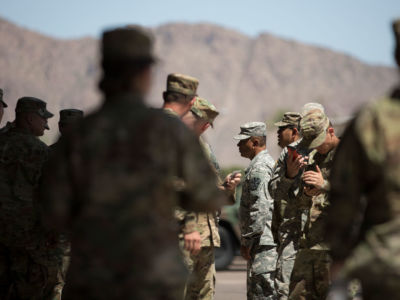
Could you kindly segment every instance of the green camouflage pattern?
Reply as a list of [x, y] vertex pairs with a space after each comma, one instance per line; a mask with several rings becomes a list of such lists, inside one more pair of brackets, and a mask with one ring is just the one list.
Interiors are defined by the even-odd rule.
[[[328, 195], [327, 190], [323, 189], [320, 194], [312, 197], [308, 196], [303, 191], [304, 185], [302, 183], [299, 195], [297, 196], [296, 203], [298, 210], [305, 210], [309, 211], [304, 228], [301, 233], [299, 244], [300, 251], [296, 256], [295, 263], [292, 272], [290, 284], [290, 294], [289, 299], [302, 299], [293, 295], [301, 295], [305, 297], [304, 299], [324, 299], [325, 295], [327, 294], [330, 282], [329, 270], [330, 266], [330, 258], [328, 253], [329, 247], [324, 243], [325, 237], [325, 224], [327, 216], [327, 210], [329, 206]], [[309, 154], [309, 165], [319, 166], [323, 177], [325, 181], [324, 187], [329, 187], [328, 180], [332, 166], [336, 148], [334, 148], [326, 154], [321, 154], [314, 150]]]
[[19, 99], [18, 99], [15, 110], [16, 113], [30, 112], [34, 112], [38, 114], [42, 117], [48, 119], [46, 118], [50, 118], [54, 116], [52, 113], [47, 110], [46, 106], [47, 106], [46, 102], [40, 99], [33, 97], [23, 97]]
[[42, 227], [39, 202], [34, 200], [34, 194], [41, 176], [42, 168], [48, 157], [48, 148], [44, 143], [27, 131], [19, 128], [13, 127], [0, 135], [0, 204], [2, 208], [0, 214], [0, 299], [57, 299], [61, 288], [57, 270], [61, 264], [58, 254], [57, 243], [54, 243], [54, 236]]
[[205, 99], [204, 98], [196, 97], [196, 99], [192, 107], [191, 106], [191, 111], [199, 118], [213, 125], [213, 123], [215, 119], [219, 114], [215, 106]]
[[181, 299], [186, 276], [186, 272], [180, 254], [177, 235], [178, 229], [173, 217], [173, 208], [178, 206], [191, 211], [216, 211], [226, 200], [225, 196], [217, 189], [215, 175], [211, 169], [196, 139], [180, 120], [166, 114], [161, 110], [147, 108], [139, 96], [123, 94], [106, 100], [103, 106], [96, 112], [84, 119], [79, 129], [61, 140], [59, 145], [51, 155], [43, 180], [47, 184], [41, 186], [40, 193], [48, 219], [46, 224], [57, 224], [60, 232], [71, 232], [72, 240], [71, 264], [68, 273], [63, 299]]
[[326, 131], [329, 126], [329, 120], [326, 115], [322, 112], [318, 110], [312, 110], [303, 117], [300, 122], [300, 132], [303, 138], [302, 141], [308, 143], [308, 148], [313, 149], [321, 145], [325, 141], [326, 135]]
[[328, 251], [300, 249], [297, 254], [295, 263], [291, 277], [290, 290], [289, 300], [321, 300], [326, 299], [330, 282], [330, 270], [331, 260]]
[[197, 255], [192, 255], [187, 251], [183, 249], [183, 240], [180, 244], [183, 254], [184, 262], [190, 273], [188, 278], [186, 282], [184, 297], [185, 300], [195, 300], [199, 299], [206, 300], [210, 300], [214, 299], [215, 289], [216, 275], [214, 259], [214, 247], [202, 247], [200, 251]]
[[349, 278], [357, 278], [361, 281], [364, 299], [396, 299], [400, 293], [400, 262], [399, 258], [400, 248], [400, 242], [398, 233], [400, 229], [400, 135], [400, 97], [398, 98], [385, 98], [368, 105], [362, 109], [346, 130], [336, 155], [335, 162], [332, 172], [330, 197], [331, 205], [328, 211], [326, 229], [326, 240], [330, 246], [333, 259], [337, 262], [347, 261], [342, 273]]
[[275, 126], [280, 127], [293, 126], [298, 127], [301, 119], [301, 115], [299, 113], [295, 112], [285, 112], [283, 116], [281, 121], [274, 123]]
[[167, 80], [166, 92], [175, 92], [188, 96], [195, 96], [196, 94], [199, 83], [198, 79], [195, 78], [190, 76], [176, 73], [173, 73], [168, 75]]
[[[288, 156], [288, 151], [286, 146], [282, 151], [278, 160], [274, 168], [274, 172], [268, 185], [269, 192], [274, 200], [274, 208], [272, 228], [275, 240], [278, 245], [277, 251], [278, 255], [276, 270], [275, 283], [278, 299], [288, 299], [289, 291], [290, 278], [294, 264], [296, 254], [298, 250], [301, 231], [305, 224], [307, 210], [299, 210], [296, 204], [296, 200], [302, 185], [301, 176], [301, 171], [294, 179], [286, 178], [286, 160]], [[289, 145], [301, 153], [308, 156], [309, 150], [301, 148], [301, 139]]]

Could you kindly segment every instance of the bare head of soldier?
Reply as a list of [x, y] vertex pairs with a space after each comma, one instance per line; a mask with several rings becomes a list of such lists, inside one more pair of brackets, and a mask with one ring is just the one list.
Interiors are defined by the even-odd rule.
[[240, 126], [240, 133], [233, 138], [239, 141], [237, 145], [240, 153], [242, 157], [248, 158], [251, 160], [260, 152], [266, 149], [266, 127], [265, 123], [261, 122], [249, 122]]
[[40, 99], [32, 97], [22, 97], [17, 101], [16, 110], [16, 117], [15, 124], [16, 122], [16, 127], [27, 130], [27, 131], [36, 136], [42, 136], [45, 129], [49, 129], [47, 120], [54, 115], [48, 111], [46, 107], [46, 102]]
[[100, 82], [99, 86], [106, 96], [114, 96], [129, 93], [144, 96], [149, 92], [151, 85], [151, 66], [156, 60], [153, 51], [153, 39], [150, 33], [139, 26], [129, 26], [104, 32], [102, 39], [102, 61], [103, 77]]
[[163, 108], [172, 110], [180, 117], [182, 117], [190, 110], [194, 103], [196, 99], [197, 88], [199, 83], [197, 79], [193, 77], [186, 75], [174, 73], [167, 76], [167, 82], [166, 91], [164, 91], [163, 96], [164, 101]]
[[84, 114], [82, 110], [74, 109], [65, 109], [60, 111], [60, 117], [58, 125], [59, 127], [59, 131], [61, 135], [65, 135], [69, 133], [73, 129], [76, 124], [77, 123], [83, 119]]
[[215, 106], [205, 99], [198, 97], [196, 97], [195, 101], [190, 111], [185, 114], [182, 118], [182, 120], [198, 137], [202, 134], [211, 126], [212, 126], [215, 119], [219, 113], [216, 109]]
[[274, 124], [274, 125], [278, 127], [277, 136], [278, 134], [278, 144], [281, 148], [285, 148], [287, 146], [300, 138], [299, 122], [301, 118], [301, 114], [294, 112], [286, 112], [283, 117], [282, 120]]

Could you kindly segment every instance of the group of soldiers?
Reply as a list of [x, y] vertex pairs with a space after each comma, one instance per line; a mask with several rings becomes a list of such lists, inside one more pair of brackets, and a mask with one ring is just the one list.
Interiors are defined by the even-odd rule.
[[[242, 125], [235, 138], [241, 156], [252, 160], [243, 175], [235, 171], [220, 179], [217, 159], [202, 136], [219, 114], [215, 106], [197, 95], [198, 80], [191, 76], [175, 73], [168, 75], [162, 110], [150, 108], [143, 102], [151, 87], [152, 66], [157, 60], [153, 52], [153, 38], [139, 26], [129, 26], [104, 32], [101, 43], [103, 77], [98, 85], [104, 96], [103, 106], [85, 118], [81, 109], [60, 110], [60, 139], [49, 147], [38, 139], [48, 127], [47, 120], [53, 116], [42, 99], [22, 96], [17, 102], [15, 119], [0, 130], [0, 299], [90, 299], [213, 299], [215, 290], [214, 249], [219, 246], [218, 217], [221, 206], [235, 203], [235, 188], [242, 182], [242, 194], [240, 204], [241, 254], [247, 261], [247, 299], [325, 299], [333, 277], [332, 298], [344, 289], [343, 297], [347, 297], [347, 281], [356, 278], [360, 280], [364, 299], [397, 299], [400, 291], [399, 239], [400, 141], [400, 93], [397, 89], [391, 96], [364, 108], [351, 123], [340, 141], [322, 106], [317, 103], [306, 103], [301, 113], [287, 112], [278, 124], [278, 143], [283, 149], [277, 162], [268, 154], [265, 122], [249, 122]], [[394, 24], [398, 46], [396, 59], [400, 66], [400, 21]], [[6, 106], [1, 89], [1, 117]]]

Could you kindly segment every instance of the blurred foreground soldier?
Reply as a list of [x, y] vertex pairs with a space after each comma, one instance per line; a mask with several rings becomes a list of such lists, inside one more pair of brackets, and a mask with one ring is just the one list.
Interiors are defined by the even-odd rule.
[[[217, 213], [216, 211], [212, 213], [196, 213], [196, 232], [198, 232], [201, 238], [201, 250], [197, 255], [185, 250], [183, 251], [185, 263], [189, 270], [190, 274], [186, 287], [185, 299], [213, 299], [215, 292], [215, 260], [214, 255], [215, 247], [220, 247], [220, 237], [218, 232]], [[219, 114], [214, 105], [202, 98], [196, 96], [196, 100], [190, 111], [181, 119], [195, 134], [199, 139], [200, 144], [210, 163], [210, 164], [218, 177], [220, 169], [215, 156], [209, 144], [208, 144], [200, 137], [213, 123], [215, 119]], [[217, 182], [221, 189], [226, 189], [230, 195], [232, 200], [232, 205], [234, 202], [233, 194], [237, 185], [240, 181], [241, 173], [236, 175], [230, 174], [226, 178], [224, 186]]]
[[[290, 215], [290, 207], [286, 210], [287, 204], [288, 192], [281, 197], [273, 197], [274, 201], [274, 205], [272, 229], [277, 246], [278, 257], [275, 278], [275, 286], [277, 293], [278, 299], [287, 299], [289, 291], [290, 276], [293, 267], [296, 250], [293, 247], [292, 237], [287, 235], [287, 225], [292, 218]], [[295, 142], [299, 140], [300, 136], [300, 127], [299, 123], [301, 118], [300, 114], [296, 112], [286, 112], [281, 121], [273, 124], [278, 127], [278, 144], [283, 150], [277, 163], [275, 168], [282, 168], [288, 154], [287, 147], [290, 143], [293, 147]], [[285, 226], [280, 226], [285, 223]]]
[[239, 141], [238, 145], [241, 156], [250, 159], [251, 163], [246, 170], [242, 188], [242, 193], [239, 211], [239, 223], [241, 231], [241, 254], [247, 261], [247, 299], [276, 299], [276, 294], [274, 286], [274, 279], [277, 255], [276, 248], [271, 228], [273, 209], [273, 200], [268, 191], [268, 183], [272, 175], [275, 162], [266, 149], [266, 127], [265, 123], [259, 122], [249, 122], [240, 127], [240, 133], [233, 138]]
[[[363, 108], [345, 131], [341, 144], [337, 152], [332, 171], [330, 199], [331, 203], [327, 216], [326, 239], [330, 244], [333, 261], [332, 271], [336, 283], [345, 279], [358, 278], [361, 282], [364, 300], [389, 299], [398, 299], [400, 294], [400, 262], [399, 258], [400, 248], [400, 108], [400, 85], [393, 92], [391, 97], [382, 99]], [[400, 19], [393, 24], [397, 42], [396, 55], [396, 62], [400, 67]]]
[[33, 198], [42, 170], [43, 165], [48, 157], [48, 147], [37, 138], [44, 134], [44, 130], [48, 129], [47, 119], [53, 116], [46, 108], [46, 102], [33, 97], [24, 97], [17, 100], [15, 125], [0, 136], [0, 207], [0, 299], [53, 299], [52, 295], [54, 287], [57, 283], [57, 270], [60, 263], [49, 257], [49, 249], [50, 240], [40, 223], [40, 218], [36, 204]]
[[142, 28], [133, 26], [106, 31], [102, 39], [102, 60], [103, 76], [100, 86], [105, 96], [104, 103], [100, 109], [82, 121], [78, 129], [62, 138], [44, 173], [40, 194], [44, 199], [47, 224], [58, 227], [60, 231], [71, 232], [72, 254], [63, 299], [181, 299], [187, 274], [179, 252], [176, 223], [173, 217], [173, 208], [178, 205], [193, 211], [216, 211], [226, 198], [215, 186], [216, 179], [195, 137], [180, 120], [168, 116], [161, 110], [147, 108], [143, 99], [150, 89], [153, 43], [149, 35]]
[[163, 108], [167, 113], [178, 116], [180, 119], [190, 110], [194, 103], [196, 99], [196, 93], [199, 82], [196, 78], [186, 75], [174, 73], [168, 75], [167, 80], [167, 88], [163, 95], [164, 103]]
[[327, 294], [330, 281], [330, 275], [329, 270], [331, 260], [329, 254], [329, 248], [324, 242], [324, 233], [323, 228], [326, 221], [326, 211], [329, 205], [328, 195], [329, 185], [328, 178], [336, 148], [339, 144], [339, 140], [336, 136], [334, 130], [325, 114], [317, 110], [312, 110], [302, 118], [300, 125], [303, 138], [301, 143], [305, 143], [309, 149], [313, 149], [308, 157], [308, 161], [298, 165], [290, 171], [288, 167], [289, 176], [293, 178], [294, 172], [290, 175], [293, 170], [299, 172], [304, 168], [300, 189], [295, 202], [299, 211], [306, 209], [308, 212], [304, 228], [301, 233], [301, 237], [299, 243], [299, 250], [297, 254], [291, 277], [289, 299], [325, 299]]

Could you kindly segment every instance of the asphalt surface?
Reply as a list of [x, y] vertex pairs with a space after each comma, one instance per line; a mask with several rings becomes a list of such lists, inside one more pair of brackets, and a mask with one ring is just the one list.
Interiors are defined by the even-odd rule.
[[216, 287], [215, 300], [246, 300], [246, 261], [240, 257], [236, 257], [231, 265], [228, 270], [224, 271], [217, 271], [216, 280]]

